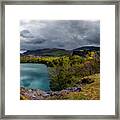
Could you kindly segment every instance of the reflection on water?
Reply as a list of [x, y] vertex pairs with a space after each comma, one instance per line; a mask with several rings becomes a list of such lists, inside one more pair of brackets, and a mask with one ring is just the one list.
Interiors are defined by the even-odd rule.
[[50, 90], [49, 85], [49, 78], [48, 73], [47, 66], [43, 64], [36, 64], [27, 63], [23, 64], [20, 64], [20, 86], [23, 87], [35, 89], [39, 88], [39, 89], [47, 91], [48, 90]]

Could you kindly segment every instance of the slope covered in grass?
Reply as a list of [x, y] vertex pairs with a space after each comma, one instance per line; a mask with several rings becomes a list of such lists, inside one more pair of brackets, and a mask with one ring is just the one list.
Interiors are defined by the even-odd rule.
[[74, 100], [99, 100], [100, 98], [100, 74], [95, 74], [90, 76], [84, 77], [85, 79], [89, 79], [93, 81], [93, 82], [88, 84], [86, 83], [85, 83], [79, 86], [81, 86], [81, 91], [79, 92], [63, 92], [62, 95], [58, 96], [51, 96], [47, 99], [57, 99], [55, 100], [59, 99], [63, 99]]

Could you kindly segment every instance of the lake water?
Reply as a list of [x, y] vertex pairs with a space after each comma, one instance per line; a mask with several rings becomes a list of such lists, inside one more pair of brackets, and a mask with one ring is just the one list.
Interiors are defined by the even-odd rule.
[[25, 64], [20, 64], [20, 86], [22, 87], [36, 89], [38, 88], [39, 89], [46, 91], [50, 90], [49, 85], [49, 78], [47, 66], [43, 64], [37, 64], [27, 63], [23, 63]]

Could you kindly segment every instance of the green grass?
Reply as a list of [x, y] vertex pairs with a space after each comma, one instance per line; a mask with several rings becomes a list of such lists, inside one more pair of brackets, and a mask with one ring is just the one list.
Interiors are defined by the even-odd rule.
[[69, 100], [70, 99], [75, 99], [90, 100], [99, 100], [100, 98], [100, 74], [97, 74], [93, 75], [87, 77], [91, 79], [95, 81], [94, 82], [90, 84], [87, 84], [82, 87], [82, 91], [78, 93], [71, 93], [67, 96]]
[[95, 74], [90, 76], [84, 77], [87, 78], [91, 78], [89, 79], [94, 80], [94, 82], [89, 84], [86, 84], [82, 86], [82, 90], [79, 92], [71, 92], [67, 93], [63, 92], [64, 93], [60, 96], [52, 96], [47, 99], [52, 99], [59, 100], [57, 99], [61, 100], [59, 99], [63, 100], [61, 99], [76, 100], [99, 100], [100, 98], [100, 74]]

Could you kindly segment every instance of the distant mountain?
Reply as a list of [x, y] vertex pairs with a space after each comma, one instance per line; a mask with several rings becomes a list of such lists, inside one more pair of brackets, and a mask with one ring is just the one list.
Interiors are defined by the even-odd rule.
[[78, 55], [85, 56], [85, 53], [86, 55], [88, 51], [100, 51], [100, 47], [90, 46], [85, 46], [71, 50], [68, 50], [56, 48], [50, 48], [42, 49], [32, 50], [28, 50], [25, 52], [19, 55], [27, 55], [42, 56], [57, 56], [72, 55]]
[[98, 55], [100, 55], [100, 47], [92, 46], [82, 46], [84, 47], [77, 48], [73, 50], [73, 54], [71, 55], [77, 55], [85, 57], [88, 53], [89, 51], [93, 51], [97, 52]]
[[100, 51], [100, 47], [92, 46], [82, 46], [84, 47], [77, 48], [72, 51], [78, 51], [83, 50], [92, 51], [96, 50], [94, 51]]
[[29, 50], [23, 53], [22, 55], [28, 55], [41, 56], [57, 56], [70, 55], [71, 53], [72, 52], [67, 50], [55, 48], [49, 49], [51, 48], [47, 48], [45, 49], [31, 50]]
[[20, 54], [22, 54], [28, 50], [20, 50]]

